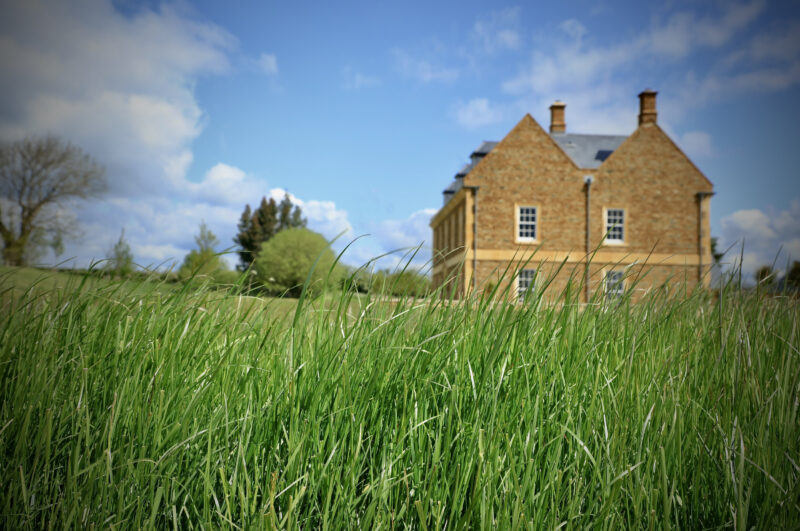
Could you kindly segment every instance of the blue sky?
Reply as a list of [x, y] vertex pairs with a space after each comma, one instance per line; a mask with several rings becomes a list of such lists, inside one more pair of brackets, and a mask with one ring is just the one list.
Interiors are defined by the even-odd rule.
[[[800, 16], [794, 2], [661, 2], [433, 3], [186, 2], [176, 3], [87, 0], [66, 3], [31, 1], [7, 2], [0, 24], [0, 140], [11, 140], [33, 134], [56, 133], [82, 147], [106, 166], [111, 187], [106, 197], [78, 208], [84, 238], [68, 243], [65, 255], [80, 265], [105, 256], [124, 227], [139, 264], [179, 262], [191, 247], [200, 221], [204, 219], [227, 247], [245, 203], [256, 204], [263, 194], [280, 197], [288, 190], [303, 208], [311, 227], [330, 237], [347, 230], [340, 243], [365, 233], [345, 258], [356, 265], [386, 251], [430, 241], [429, 218], [441, 204], [441, 192], [480, 141], [501, 139], [527, 112], [546, 128], [552, 100], [566, 101], [567, 129], [572, 132], [629, 134], [636, 126], [639, 92], [646, 87], [658, 90], [659, 123], [716, 186], [712, 206], [712, 231], [724, 247], [744, 242], [744, 270], [772, 261], [781, 247], [780, 267], [789, 256], [800, 259], [800, 121]], [[426, 243], [420, 260], [431, 256]]]

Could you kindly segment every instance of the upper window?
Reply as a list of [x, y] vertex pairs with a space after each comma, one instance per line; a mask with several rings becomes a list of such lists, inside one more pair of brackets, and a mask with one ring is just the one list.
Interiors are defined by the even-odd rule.
[[536, 269], [524, 269], [519, 271], [517, 281], [518, 300], [523, 303], [526, 294], [533, 291], [535, 285]]
[[606, 272], [604, 281], [605, 293], [607, 299], [613, 299], [622, 296], [624, 292], [624, 275], [623, 271], [609, 271]]
[[533, 241], [537, 239], [537, 234], [538, 208], [531, 206], [519, 206], [517, 216], [517, 237], [518, 241]]
[[625, 240], [625, 213], [624, 209], [616, 209], [610, 208], [606, 210], [606, 243], [623, 243]]

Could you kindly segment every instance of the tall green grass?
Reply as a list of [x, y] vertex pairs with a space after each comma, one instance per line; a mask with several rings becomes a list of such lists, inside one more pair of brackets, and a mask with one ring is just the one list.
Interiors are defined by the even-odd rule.
[[113, 282], [96, 289], [15, 292], [6, 285], [0, 299], [0, 526], [7, 528], [77, 527], [118, 528], [514, 528], [787, 528], [800, 523], [800, 345], [797, 301], [726, 289], [716, 301], [701, 291], [676, 299], [659, 289], [634, 306], [628, 299], [582, 307], [575, 303], [579, 288], [565, 294], [565, 303], [549, 306], [530, 294], [522, 306], [479, 297], [457, 302], [411, 299], [390, 302], [345, 291], [337, 299], [300, 300], [293, 315], [277, 320], [271, 307], [218, 291], [144, 290]]

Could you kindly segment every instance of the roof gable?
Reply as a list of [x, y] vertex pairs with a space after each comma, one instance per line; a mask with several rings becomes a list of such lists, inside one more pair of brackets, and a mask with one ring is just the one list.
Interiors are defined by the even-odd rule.
[[489, 152], [474, 164], [464, 179], [467, 186], [477, 184], [476, 178], [480, 176], [481, 168], [495, 158], [509, 154], [518, 149], [527, 149], [533, 144], [537, 144], [539, 148], [551, 149], [551, 155], [560, 162], [573, 165], [573, 161], [535, 120], [530, 114], [526, 114], [502, 140], [496, 143], [484, 142], [479, 149], [486, 147], [490, 148]]
[[691, 177], [698, 192], [712, 193], [713, 189], [713, 184], [691, 160], [656, 123], [650, 123], [637, 128], [602, 165], [601, 170], [615, 171], [620, 168], [634, 164], [640, 173], [645, 171], [654, 174], [663, 174], [672, 178], [678, 173]]

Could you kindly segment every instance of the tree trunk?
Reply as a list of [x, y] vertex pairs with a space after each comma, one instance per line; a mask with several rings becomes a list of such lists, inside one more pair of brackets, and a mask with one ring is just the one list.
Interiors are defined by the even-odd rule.
[[24, 244], [17, 240], [10, 243], [6, 243], [3, 249], [3, 259], [6, 266], [24, 266]]

